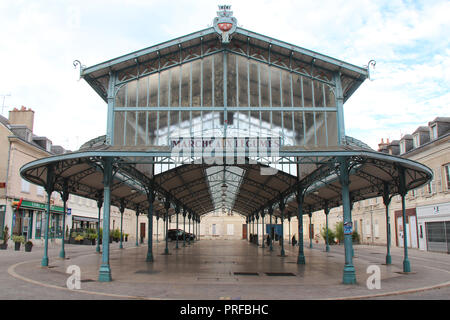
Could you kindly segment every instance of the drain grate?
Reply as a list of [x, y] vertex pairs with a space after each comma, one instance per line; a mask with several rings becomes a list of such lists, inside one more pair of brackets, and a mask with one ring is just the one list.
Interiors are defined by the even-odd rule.
[[134, 272], [137, 274], [156, 274], [160, 272], [161, 271], [151, 270], [141, 270]]
[[82, 279], [81, 282], [95, 282], [95, 280], [91, 279]]
[[233, 272], [234, 275], [252, 276], [259, 276], [259, 273], [255, 272]]
[[268, 276], [297, 276], [293, 273], [285, 272], [266, 272], [265, 274]]

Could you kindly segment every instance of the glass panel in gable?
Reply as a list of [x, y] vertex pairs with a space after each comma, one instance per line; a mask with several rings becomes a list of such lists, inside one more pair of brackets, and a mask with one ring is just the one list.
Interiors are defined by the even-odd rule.
[[153, 145], [156, 143], [156, 138], [157, 118], [157, 112], [147, 112], [148, 130], [148, 144]]
[[169, 105], [173, 107], [177, 107], [179, 106], [180, 92], [180, 67], [175, 67], [171, 69], [170, 70], [171, 73], [170, 78], [171, 76], [170, 85], [170, 103]]
[[146, 112], [137, 112], [138, 119], [137, 136], [137, 144], [138, 146], [145, 145], [146, 138], [147, 134], [146, 132], [147, 122], [147, 116]]
[[125, 107], [126, 89], [126, 85], [124, 85], [120, 87], [116, 95], [115, 102], [115, 107]]
[[237, 56], [238, 72], [238, 78], [239, 102], [239, 106], [249, 106], [248, 97], [248, 64], [249, 60], [243, 57], [239, 56]]
[[337, 120], [337, 113], [335, 112], [328, 112], [326, 113], [327, 121], [328, 142], [329, 147], [330, 146], [336, 146], [338, 145], [338, 141]]
[[199, 60], [195, 60], [197, 61], [192, 62], [192, 106], [201, 106], [201, 82], [200, 78], [201, 74], [201, 61]]
[[304, 124], [305, 121], [304, 116], [304, 112], [294, 112], [294, 134], [295, 144], [298, 145], [304, 145], [305, 143], [304, 137], [305, 135], [305, 128]]
[[294, 106], [297, 107], [302, 107], [302, 89], [301, 76], [300, 76], [297, 74], [292, 74], [292, 86], [293, 94]]
[[181, 106], [185, 107], [190, 106], [190, 69], [191, 65], [190, 63], [186, 63], [181, 66], [181, 73], [182, 77], [181, 82]]
[[314, 87], [314, 106], [317, 107], [324, 107], [324, 90], [323, 85], [322, 83], [317, 81], [313, 81]]
[[169, 92], [168, 88], [169, 80], [169, 72], [166, 70], [158, 74], [160, 74], [160, 81], [159, 96], [160, 106], [168, 106], [168, 96]]
[[124, 143], [123, 139], [124, 127], [124, 116], [125, 112], [115, 112], [114, 115], [114, 145], [123, 145]]
[[159, 75], [155, 73], [155, 74], [150, 75], [148, 76], [149, 80], [149, 106], [154, 106], [152, 107], [158, 106], [158, 81]]
[[140, 107], [147, 107], [147, 102], [148, 82], [148, 77], [144, 77], [137, 80], [138, 82], [138, 97], [137, 106]]
[[[260, 73], [261, 71], [261, 65], [260, 67], [258, 62], [250, 61], [249, 77], [250, 85], [250, 106], [255, 107], [259, 106], [259, 99], [258, 78], [258, 65], [260, 68]], [[262, 77], [262, 72], [261, 75]], [[262, 87], [261, 90], [262, 92]]]
[[269, 67], [270, 70], [271, 86], [272, 107], [279, 107], [281, 106], [280, 91], [280, 79], [281, 73], [280, 75], [281, 70], [277, 68], [273, 67]]
[[135, 80], [131, 81], [127, 84], [127, 107], [136, 107], [137, 105], [137, 81]]
[[131, 111], [126, 113], [125, 134], [126, 134], [125, 141], [125, 145], [135, 145], [136, 125], [136, 113], [135, 111]]
[[328, 85], [325, 85], [325, 96], [326, 106], [329, 107], [336, 107], [336, 102], [335, 95], [333, 89], [333, 88]]
[[223, 72], [224, 68], [223, 67], [223, 53], [220, 53], [213, 56], [214, 58], [214, 106], [223, 106], [224, 104], [224, 97], [223, 93], [224, 89], [223, 84], [224, 86]]
[[270, 106], [269, 91], [269, 67], [265, 64], [259, 64], [260, 68], [260, 81], [261, 101], [261, 106], [264, 107], [268, 107]]
[[315, 146], [316, 144], [316, 135], [314, 121], [314, 113], [312, 112], [306, 112], [304, 113], [305, 119], [305, 127], [306, 131], [305, 140], [305, 144], [308, 146]]
[[304, 103], [304, 107], [311, 107], [313, 106], [312, 101], [312, 82], [310, 79], [303, 77], [302, 76], [303, 86]]
[[281, 106], [285, 106], [290, 107], [292, 106], [291, 91], [291, 73], [283, 70], [281, 72], [282, 80], [282, 84], [281, 89], [282, 87], [282, 92], [281, 99], [282, 97], [282, 102]]
[[327, 130], [325, 112], [316, 112], [315, 115], [316, 131], [317, 141], [317, 145], [320, 146], [326, 146], [328, 142], [327, 135]]
[[209, 56], [203, 59], [203, 106], [207, 107], [212, 106], [212, 58], [213, 57]]
[[237, 56], [235, 55], [226, 53], [227, 55], [227, 106], [235, 106], [237, 105], [236, 100], [237, 96], [236, 89], [236, 64]]

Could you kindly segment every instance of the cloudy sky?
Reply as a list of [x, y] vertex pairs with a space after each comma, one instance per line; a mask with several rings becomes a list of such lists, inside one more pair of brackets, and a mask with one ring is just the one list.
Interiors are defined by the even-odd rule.
[[[188, 1], [120, 0], [43, 0], [38, 1], [2, 0], [0, 6], [0, 94], [6, 94], [2, 115], [7, 116], [7, 111], [23, 105], [35, 111], [35, 134], [47, 137], [67, 149], [76, 150], [83, 142], [106, 133], [106, 105], [84, 81], [79, 79], [79, 72], [71, 63], [78, 58], [84, 65], [89, 66], [211, 26], [218, 4], [230, 4], [240, 26], [359, 66], [365, 66], [371, 59], [376, 60], [375, 69], [371, 71], [372, 80], [366, 80], [345, 105], [345, 124], [347, 134], [364, 141], [375, 149], [381, 138], [399, 139], [401, 134], [412, 133], [419, 125], [425, 125], [438, 116], [450, 116], [450, 1], [346, 0], [293, 1], [283, 0], [234, 1], [196, 0]], [[3, 96], [0, 96], [0, 104], [3, 108]]]

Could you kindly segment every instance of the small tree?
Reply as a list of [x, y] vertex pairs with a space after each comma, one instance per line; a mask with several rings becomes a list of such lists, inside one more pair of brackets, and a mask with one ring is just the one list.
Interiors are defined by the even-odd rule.
[[323, 227], [321, 231], [321, 235], [324, 240], [324, 241], [326, 245], [327, 233], [328, 231], [328, 243], [330, 244], [334, 244], [335, 242], [335, 233], [331, 230], [324, 227]]
[[335, 236], [339, 243], [342, 243], [344, 241], [344, 237], [343, 222], [337, 222], [335, 226]]
[[9, 229], [6, 225], [3, 232], [3, 243], [6, 244], [9, 238]]

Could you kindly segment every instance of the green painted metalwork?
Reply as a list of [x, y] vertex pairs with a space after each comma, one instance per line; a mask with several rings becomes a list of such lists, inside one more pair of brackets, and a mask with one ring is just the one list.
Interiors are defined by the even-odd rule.
[[109, 257], [110, 253], [109, 248], [110, 226], [110, 213], [111, 193], [110, 193], [112, 178], [112, 158], [103, 158], [104, 168], [104, 193], [103, 197], [104, 201], [103, 229], [102, 250], [102, 263], [100, 267], [98, 280], [101, 282], [108, 282], [112, 280], [110, 267], [109, 262]]
[[326, 216], [326, 252], [328, 252], [330, 251], [329, 242], [329, 236], [328, 232], [329, 228], [328, 227], [328, 217], [330, 210], [327, 205], [326, 207], [325, 205], [324, 212]]
[[298, 231], [299, 239], [298, 241], [299, 249], [297, 261], [297, 264], [305, 264], [304, 246], [303, 242], [304, 238], [303, 231], [303, 212], [304, 194], [304, 190], [300, 187], [297, 192], [297, 206], [298, 210], [297, 214], [298, 224]]
[[101, 210], [103, 203], [103, 199], [98, 194], [97, 201], [98, 214], [97, 231], [97, 239], [96, 248], [96, 252], [100, 253], [100, 230], [101, 214]]
[[[351, 219], [351, 215], [349, 187], [349, 171], [347, 159], [342, 157], [338, 159], [339, 163], [339, 178], [341, 183], [342, 191], [343, 220], [344, 226], [347, 224], [352, 223]], [[355, 269], [353, 265], [352, 258], [352, 234], [344, 234], [345, 260], [343, 275], [343, 284], [356, 284], [356, 278]]]
[[405, 199], [407, 191], [405, 180], [405, 170], [403, 167], [399, 166], [398, 170], [399, 178], [399, 188], [402, 201], [402, 215], [403, 237], [404, 254], [403, 265], [403, 272], [411, 272], [411, 268], [409, 259], [408, 258], [408, 251], [406, 220], [406, 210]]
[[48, 266], [49, 259], [48, 256], [48, 241], [49, 223], [51, 211], [51, 205], [50, 203], [51, 199], [51, 195], [54, 190], [54, 184], [55, 180], [54, 167], [52, 164], [48, 164], [50, 165], [47, 165], [47, 183], [45, 187], [45, 189], [47, 193], [47, 208], [45, 225], [44, 248], [44, 254], [41, 262], [41, 266]]
[[61, 250], [59, 256], [59, 257], [64, 259], [65, 257], [65, 223], [67, 207], [67, 203], [69, 196], [67, 180], [65, 178], [63, 185], [63, 190], [61, 193], [61, 198], [63, 201], [63, 205], [64, 209], [62, 227], [63, 225], [61, 244]]
[[154, 192], [150, 186], [151, 189], [147, 191], [147, 196], [149, 204], [148, 209], [148, 245], [146, 261], [148, 262], [152, 262], [154, 261], [153, 254], [153, 208], [154, 196]]
[[387, 230], [386, 234], [387, 238], [387, 243], [386, 247], [387, 251], [386, 256], [386, 265], [388, 265], [392, 264], [392, 260], [390, 252], [391, 238], [391, 231], [389, 213], [389, 206], [391, 199], [391, 197], [389, 193], [389, 185], [386, 183], [384, 183], [383, 192], [383, 202], [385, 206], [386, 218], [386, 226]]

